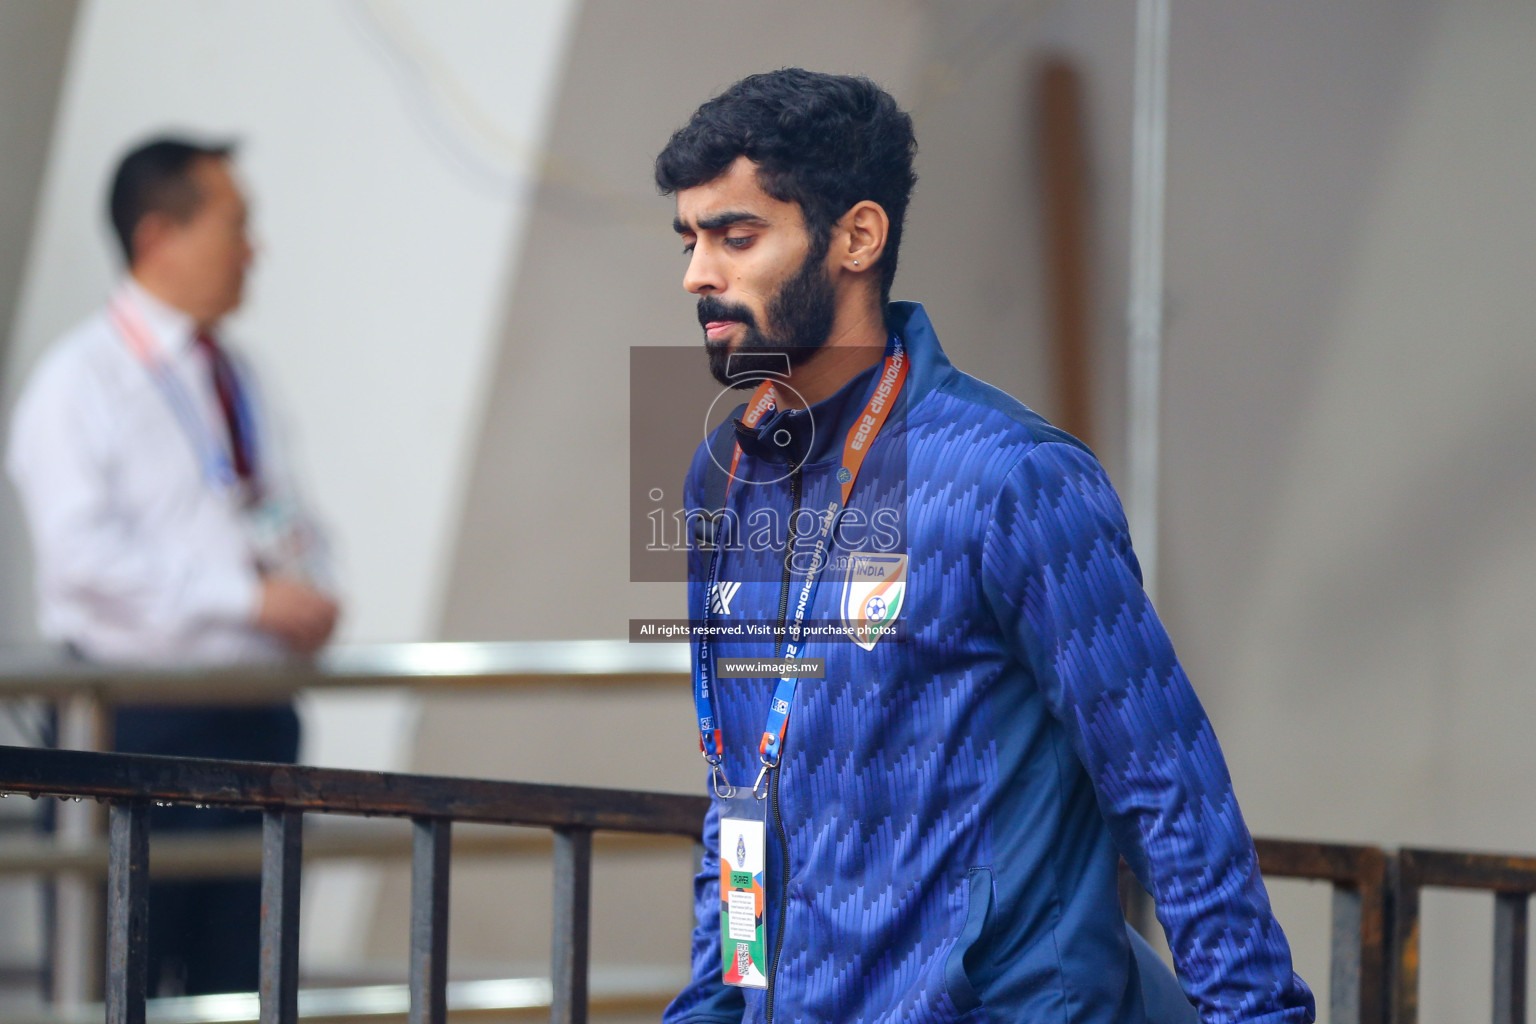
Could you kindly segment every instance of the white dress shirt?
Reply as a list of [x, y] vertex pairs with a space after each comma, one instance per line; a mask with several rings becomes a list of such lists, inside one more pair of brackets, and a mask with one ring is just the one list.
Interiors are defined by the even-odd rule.
[[[33, 538], [40, 629], [48, 639], [75, 644], [94, 660], [131, 662], [209, 663], [269, 660], [285, 653], [281, 643], [253, 626], [260, 602], [260, 577], [240, 488], [210, 481], [187, 428], [146, 365], [134, 355], [104, 309], [62, 337], [41, 359], [15, 409], [6, 467], [19, 492]], [[205, 351], [196, 345], [192, 318], [154, 298], [130, 279], [119, 292], [140, 315], [162, 357], [225, 452], [229, 449], [228, 431]], [[301, 510], [282, 460], [281, 446], [248, 364], [230, 354], [257, 429], [258, 470], [265, 490]], [[306, 514], [302, 523], [318, 546], [319, 532]]]

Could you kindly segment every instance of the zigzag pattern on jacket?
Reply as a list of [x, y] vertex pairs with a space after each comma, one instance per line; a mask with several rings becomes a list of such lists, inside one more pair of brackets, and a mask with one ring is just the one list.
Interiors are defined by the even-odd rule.
[[[1207, 1022], [1313, 1020], [1312, 994], [1292, 970], [1289, 947], [1272, 913], [1217, 739], [1144, 592], [1118, 499], [1093, 454], [1017, 402], [949, 365], [920, 305], [897, 303], [894, 323], [913, 359], [908, 383], [856, 481], [849, 509], [897, 509], [909, 564], [903, 639], [883, 638], [869, 652], [842, 638], [811, 642], [804, 656], [826, 659], [826, 678], [801, 680], [786, 735], [778, 794], [786, 846], [770, 818], [767, 880], [769, 948], [783, 940], [772, 992], [774, 1021], [875, 1022], [1033, 1021], [1138, 1024], [1144, 1020], [1139, 982], [1118, 902], [1115, 865], [1122, 853], [1154, 895], [1187, 992]], [[765, 1020], [767, 992], [729, 988], [720, 981], [717, 822], [713, 809], [706, 822], [707, 855], [695, 883], [694, 979], [664, 1015], [668, 1023]], [[873, 368], [816, 408], [816, 439], [802, 473], [804, 508], [824, 508], [833, 494], [843, 435], [873, 386]], [[750, 784], [773, 679], [718, 680], [715, 699], [731, 781]], [[747, 547], [722, 553], [719, 579], [741, 582], [728, 620], [778, 620], [783, 549]], [[747, 535], [753, 509], [790, 513], [789, 481], [732, 487], [731, 502]], [[810, 619], [841, 619], [846, 571], [833, 561], [816, 593]], [[690, 553], [690, 616], [702, 622], [706, 557]], [[699, 503], [710, 458], [707, 443], [696, 453], [685, 490], [690, 508]], [[718, 641], [717, 657], [770, 656], [771, 640]], [[782, 469], [744, 455], [739, 474], [748, 481], [782, 476]], [[759, 427], [804, 429], [804, 413]]]

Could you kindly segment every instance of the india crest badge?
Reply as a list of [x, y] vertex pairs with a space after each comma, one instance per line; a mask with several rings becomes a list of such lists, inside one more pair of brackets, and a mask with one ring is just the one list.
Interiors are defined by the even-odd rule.
[[851, 639], [865, 650], [871, 650], [885, 632], [884, 627], [893, 626], [902, 608], [907, 579], [907, 556], [903, 554], [875, 553], [852, 553], [848, 556], [848, 570], [843, 588], [842, 614], [845, 626], [852, 630]]

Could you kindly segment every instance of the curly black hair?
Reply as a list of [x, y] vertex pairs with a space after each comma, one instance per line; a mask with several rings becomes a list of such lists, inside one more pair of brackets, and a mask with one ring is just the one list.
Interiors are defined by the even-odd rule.
[[833, 224], [856, 203], [867, 199], [881, 205], [890, 219], [890, 232], [881, 262], [881, 302], [887, 303], [896, 269], [905, 211], [917, 179], [912, 167], [916, 146], [911, 119], [887, 92], [866, 78], [813, 72], [795, 67], [746, 77], [700, 106], [686, 125], [674, 133], [656, 160], [655, 180], [663, 195], [707, 183], [725, 172], [739, 155], [758, 164], [758, 180], [765, 191], [779, 200], [799, 203], [815, 250], [825, 251]]

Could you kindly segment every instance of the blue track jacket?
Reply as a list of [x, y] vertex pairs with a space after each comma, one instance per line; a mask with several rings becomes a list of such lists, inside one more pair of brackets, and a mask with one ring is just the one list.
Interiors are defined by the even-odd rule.
[[[840, 635], [810, 642], [803, 657], [825, 659], [825, 679], [801, 679], [787, 726], [781, 766], [767, 781], [767, 991], [724, 986], [721, 971], [717, 800], [705, 823], [706, 854], [697, 880], [691, 983], [666, 1010], [665, 1022], [1022, 1022], [1140, 1024], [1145, 1020], [1139, 980], [1117, 896], [1117, 858], [1122, 855], [1154, 897], [1185, 991], [1205, 1022], [1311, 1022], [1314, 998], [1293, 970], [1287, 940], [1274, 917], [1218, 742], [1142, 586], [1121, 506], [1100, 464], [1084, 446], [1005, 394], [952, 368], [920, 304], [894, 303], [890, 318], [912, 361], [897, 407], [869, 450], [808, 616], [816, 624], [852, 620], [868, 592], [849, 581], [858, 553], [906, 554], [906, 592], [880, 595], [902, 630], [865, 648]], [[808, 411], [777, 410], [742, 440], [744, 453], [728, 499], [711, 624], [779, 623], [802, 577], [784, 566], [785, 536], [815, 533], [800, 509], [823, 509], [835, 497], [845, 435], [874, 388], [878, 364]], [[717, 679], [714, 701], [730, 782], [747, 787], [758, 774], [758, 748], [775, 679]], [[765, 657], [778, 653], [772, 635], [717, 640], [715, 657]], [[708, 553], [690, 550], [690, 618], [704, 621]], [[684, 489], [689, 509], [703, 506], [712, 444], [697, 451]], [[791, 475], [766, 440], [787, 429], [803, 467]]]

